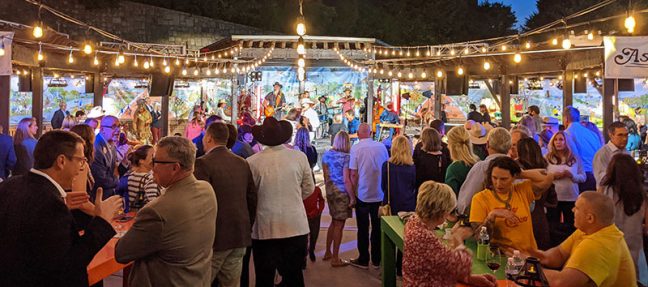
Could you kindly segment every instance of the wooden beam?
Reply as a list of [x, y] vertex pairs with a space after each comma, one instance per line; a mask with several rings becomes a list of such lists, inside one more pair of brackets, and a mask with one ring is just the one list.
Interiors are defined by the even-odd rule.
[[100, 73], [93, 73], [92, 76], [93, 77], [92, 81], [94, 94], [94, 98], [93, 105], [96, 106], [103, 106], [103, 91], [104, 87], [103, 84], [103, 80]]
[[502, 105], [499, 99], [498, 99], [494, 89], [491, 83], [487, 80], [484, 81], [491, 95], [491, 96], [496, 103], [499, 107], [501, 110], [502, 106]]
[[32, 117], [37, 118], [38, 130], [39, 137], [43, 132], [44, 125], [43, 122], [47, 120], [48, 122], [51, 119], [43, 119], [43, 95], [44, 91], [43, 74], [43, 69], [39, 68], [34, 68], [31, 73], [32, 79]]
[[3, 128], [2, 133], [9, 135], [10, 121], [10, 78], [11, 76], [0, 76], [0, 124]]

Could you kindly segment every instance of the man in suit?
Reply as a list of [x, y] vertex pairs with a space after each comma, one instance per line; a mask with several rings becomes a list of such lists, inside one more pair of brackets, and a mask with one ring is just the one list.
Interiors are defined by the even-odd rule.
[[207, 153], [196, 160], [194, 174], [197, 179], [208, 181], [216, 193], [217, 201], [223, 203], [218, 210], [217, 220], [214, 224], [218, 227], [213, 245], [214, 254], [212, 260], [212, 279], [216, 279], [219, 285], [225, 287], [237, 287], [239, 282], [242, 268], [242, 262], [247, 247], [251, 245], [251, 222], [255, 219], [257, 192], [248, 163], [242, 158], [229, 151], [226, 146], [229, 136], [228, 125], [221, 123], [214, 123], [206, 129], [203, 144]]
[[4, 126], [0, 125], [0, 181], [8, 178], [10, 170], [12, 170], [17, 162], [17, 158], [15, 152], [12, 137], [3, 133], [3, 127]]
[[94, 160], [91, 166], [91, 171], [95, 181], [94, 187], [90, 195], [94, 199], [96, 191], [99, 187], [103, 188], [103, 194], [104, 198], [114, 195], [119, 179], [117, 171], [117, 153], [115, 145], [118, 141], [120, 130], [120, 122], [115, 116], [106, 116], [102, 118], [99, 132], [96, 137], [94, 145]]
[[94, 216], [87, 225], [82, 236], [79, 233], [70, 210], [75, 209], [88, 202], [88, 196], [85, 191], [75, 192], [64, 192], [70, 189], [74, 178], [78, 175], [86, 161], [84, 154], [84, 142], [82, 138], [70, 132], [57, 130], [46, 133], [39, 139], [34, 151], [34, 168], [28, 174], [12, 177], [0, 184], [0, 253], [0, 285], [9, 287], [16, 286], [88, 286], [87, 266], [95, 255], [116, 233], [109, 222], [121, 206], [121, 199], [115, 196], [103, 201], [99, 197], [95, 202]]
[[53, 129], [59, 129], [61, 128], [66, 115], [66, 102], [62, 100], [59, 104], [60, 109], [55, 112], [51, 120], [51, 124]]
[[217, 214], [217, 206], [215, 193], [209, 183], [195, 179], [193, 172], [195, 157], [195, 148], [189, 139], [172, 136], [161, 139], [157, 145], [153, 161], [153, 174], [155, 182], [166, 190], [164, 194], [140, 210], [131, 229], [118, 242], [115, 249], [116, 261], [122, 263], [135, 261], [128, 280], [130, 286], [146, 287], [151, 286], [196, 286], [205, 287], [211, 285], [211, 269], [212, 247], [214, 243]]
[[203, 145], [203, 139], [205, 132], [205, 131], [211, 123], [218, 122], [222, 122], [222, 118], [216, 115], [211, 115], [213, 116], [208, 117], [206, 121], [205, 122], [205, 128], [201, 134], [193, 139], [192, 140], [192, 141], [196, 147], [196, 158], [203, 156], [205, 152]]

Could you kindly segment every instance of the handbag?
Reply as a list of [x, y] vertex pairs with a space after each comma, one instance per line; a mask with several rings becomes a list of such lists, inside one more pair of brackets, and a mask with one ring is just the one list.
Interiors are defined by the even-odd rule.
[[378, 212], [379, 216], [391, 216], [390, 197], [390, 175], [389, 168], [390, 164], [391, 163], [387, 162], [387, 204], [380, 205]]

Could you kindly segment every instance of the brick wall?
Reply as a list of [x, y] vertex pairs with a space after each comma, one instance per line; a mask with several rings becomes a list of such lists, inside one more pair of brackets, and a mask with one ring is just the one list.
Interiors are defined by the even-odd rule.
[[[118, 1], [114, 8], [106, 8], [88, 9], [80, 2], [89, 0], [46, 0], [42, 2], [68, 15], [117, 35], [130, 41], [139, 42], [182, 45], [187, 44], [189, 49], [199, 49], [230, 35], [263, 34], [276, 34], [256, 28], [229, 22], [156, 7], [127, 1]], [[31, 25], [37, 20], [38, 7], [21, 0], [0, 0], [0, 19]], [[45, 24], [63, 33], [69, 34], [74, 40], [80, 40], [85, 38], [86, 29], [51, 15], [49, 12], [43, 11], [42, 13]], [[109, 41], [95, 34], [91, 33], [95, 40]]]

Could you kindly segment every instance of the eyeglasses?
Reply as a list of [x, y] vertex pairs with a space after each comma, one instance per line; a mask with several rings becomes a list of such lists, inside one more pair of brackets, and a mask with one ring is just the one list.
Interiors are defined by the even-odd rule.
[[177, 161], [162, 161], [156, 160], [154, 157], [152, 160], [153, 165], [158, 164], [175, 164], [180, 162]]
[[86, 157], [80, 156], [68, 156], [66, 155], [67, 158], [79, 160], [81, 164], [83, 164], [87, 162], [88, 161]]

